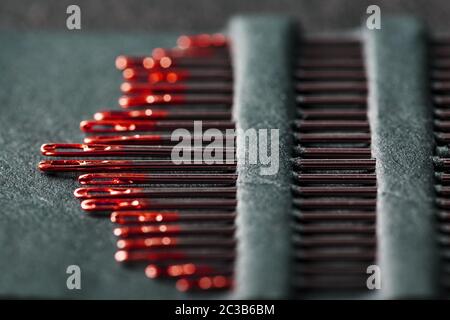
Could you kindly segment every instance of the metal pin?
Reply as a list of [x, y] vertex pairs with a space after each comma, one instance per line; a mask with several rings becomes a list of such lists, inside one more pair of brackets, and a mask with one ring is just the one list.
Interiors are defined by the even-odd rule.
[[220, 33], [210, 34], [188, 35], [183, 35], [178, 38], [177, 43], [178, 48], [184, 49], [195, 48], [214, 48], [212, 47], [222, 48], [228, 46], [229, 39], [225, 35]]
[[364, 63], [362, 59], [352, 58], [333, 58], [329, 59], [315, 58], [310, 58], [305, 57], [298, 59], [296, 67], [300, 68], [309, 69], [316, 69], [314, 70], [323, 69], [364, 69]]
[[436, 106], [443, 107], [450, 107], [450, 97], [448, 96], [438, 96], [434, 95], [433, 97], [433, 101]]
[[177, 58], [184, 57], [204, 59], [215, 58], [213, 57], [229, 58], [229, 50], [222, 50], [222, 48], [205, 47], [203, 48], [198, 47], [194, 47], [183, 49], [177, 47], [169, 49], [159, 47], [152, 50], [151, 57], [158, 59], [165, 57]]
[[362, 143], [370, 143], [371, 137], [369, 133], [303, 133], [294, 133], [294, 138], [298, 140], [301, 143]]
[[[450, 155], [450, 148], [447, 146], [438, 146], [434, 149], [436, 149], [436, 154], [441, 157], [449, 157]], [[441, 159], [441, 162], [445, 163], [445, 159]]]
[[434, 123], [437, 130], [444, 132], [450, 132], [450, 121], [447, 121], [435, 120]]
[[153, 238], [123, 239], [117, 241], [117, 248], [125, 250], [156, 249], [177, 248], [202, 248], [206, 249], [213, 248], [224, 248], [233, 249], [235, 246], [235, 240], [231, 239], [203, 239], [194, 237], [190, 238], [183, 237], [179, 238], [173, 237], [151, 237]]
[[233, 89], [232, 85], [228, 83], [188, 83], [162, 84], [160, 83], [156, 84], [137, 82], [123, 82], [120, 88], [124, 94], [153, 94], [176, 93], [190, 93], [213, 94], [231, 94]]
[[218, 57], [211, 57], [207, 59], [196, 58], [190, 57], [173, 57], [165, 56], [160, 58], [150, 57], [135, 57], [134, 59], [142, 61], [140, 65], [130, 65], [130, 67], [142, 67], [146, 69], [153, 70], [176, 68], [216, 68], [231, 69], [230, 59], [226, 56]]
[[306, 261], [337, 261], [372, 261], [375, 257], [375, 252], [372, 250], [368, 250], [365, 248], [360, 251], [340, 250], [336, 249], [332, 251], [326, 252], [321, 252], [319, 251], [315, 252], [311, 252], [311, 250], [304, 250], [296, 252], [295, 257], [297, 260]]
[[153, 262], [155, 263], [169, 261], [184, 261], [188, 262], [194, 260], [203, 261], [207, 260], [216, 261], [229, 261], [234, 259], [235, 255], [234, 253], [220, 251], [216, 252], [193, 252], [185, 250], [183, 251], [161, 252], [143, 251], [131, 251], [121, 250], [116, 252], [115, 257], [116, 261], [121, 262]]
[[173, 264], [165, 266], [155, 265], [157, 264], [151, 264], [146, 267], [145, 272], [146, 276], [150, 278], [176, 278], [192, 276], [203, 276], [226, 275], [230, 275], [234, 272], [229, 267], [223, 266], [216, 266], [205, 264], [185, 263], [187, 264]]
[[41, 171], [50, 172], [105, 172], [128, 171], [148, 171], [157, 172], [170, 170], [175, 171], [185, 171], [189, 170], [202, 171], [229, 171], [231, 172], [236, 170], [236, 165], [234, 161], [230, 161], [221, 163], [196, 163], [192, 162], [186, 163], [175, 163], [170, 160], [44, 160], [39, 162], [38, 167]]
[[441, 198], [437, 198], [439, 199], [436, 199], [436, 203], [438, 206], [439, 207], [445, 209], [450, 209], [450, 199]]
[[[41, 153], [46, 156], [64, 156], [68, 157], [79, 156], [140, 156], [148, 155], [157, 156], [170, 156], [175, 147], [173, 146], [166, 146], [154, 145], [150, 146], [138, 145], [110, 145], [88, 144], [60, 143], [49, 143], [41, 146]], [[216, 154], [233, 155], [236, 149], [232, 148], [220, 148], [218, 147], [211, 150]], [[184, 152], [203, 153], [206, 149], [203, 147], [186, 147], [182, 149]], [[82, 163], [69, 163], [76, 166], [90, 164], [81, 162]], [[97, 165], [101, 165], [99, 162]], [[126, 165], [124, 162], [122, 165]]]
[[308, 159], [296, 158], [291, 160], [297, 168], [301, 170], [334, 170], [338, 169], [349, 170], [375, 170], [376, 159]]
[[294, 173], [294, 177], [298, 183], [303, 184], [307, 183], [309, 184], [313, 183], [318, 184], [334, 184], [332, 183], [341, 184], [357, 184], [372, 185], [376, 183], [376, 174], [298, 174]]
[[220, 275], [218, 276], [208, 276], [202, 277], [198, 279], [179, 279], [176, 283], [176, 287], [179, 291], [183, 292], [195, 290], [221, 290], [231, 288], [233, 285], [233, 279], [230, 277]]
[[337, 58], [348, 59], [352, 58], [357, 59], [363, 59], [363, 51], [361, 47], [355, 46], [356, 47], [346, 46], [347, 47], [342, 46], [336, 47], [328, 46], [326, 51], [322, 47], [316, 46], [303, 46], [299, 50], [296, 55], [297, 57], [305, 59], [305, 58], [312, 59], [335, 59]]
[[[450, 224], [446, 223], [445, 224], [441, 224], [439, 227], [439, 231], [444, 234], [449, 234], [450, 236]], [[450, 259], [450, 258], [448, 255], [446, 258], [447, 260]]]
[[358, 262], [351, 265], [342, 266], [324, 265], [308, 265], [301, 266], [303, 267], [296, 272], [299, 274], [311, 275], [324, 274], [334, 274], [338, 275], [353, 274], [362, 274], [367, 275], [367, 265], [364, 263], [360, 263]]
[[178, 199], [154, 198], [150, 199], [146, 198], [92, 198], [81, 201], [81, 208], [86, 211], [112, 211], [121, 210], [152, 209], [168, 210], [177, 209], [216, 209], [231, 210], [235, 208], [237, 203], [235, 199], [218, 198], [218, 199], [209, 198], [205, 199]]
[[441, 81], [446, 81], [450, 80], [450, 72], [446, 70], [444, 71], [433, 71], [431, 74], [431, 76], [432, 80]]
[[160, 225], [148, 225], [126, 226], [119, 227], [114, 229], [114, 235], [118, 237], [125, 238], [137, 236], [152, 236], [163, 237], [166, 235], [179, 235], [194, 236], [213, 235], [230, 236], [234, 234], [235, 230], [234, 226], [215, 226], [191, 227], [175, 225], [170, 225], [162, 224]]
[[446, 221], [450, 221], [450, 211], [439, 211], [438, 214], [438, 218], [441, 220]]
[[303, 110], [299, 111], [299, 115], [305, 120], [333, 120], [337, 121], [350, 120], [363, 120], [367, 119], [367, 110], [360, 110], [338, 109], [322, 109], [316, 110]]
[[313, 82], [298, 82], [295, 86], [296, 91], [300, 93], [315, 93], [319, 92], [324, 93], [333, 93], [337, 92], [342, 93], [365, 93], [367, 90], [367, 86], [365, 82], [361, 81], [338, 81], [334, 82], [328, 81], [323, 81], [319, 82], [315, 81]]
[[325, 58], [329, 56], [347, 56], [347, 53], [352, 52], [357, 52], [358, 54], [362, 54], [362, 47], [360, 41], [356, 39], [337, 39], [333, 37], [332, 39], [320, 39], [316, 38], [312, 39], [302, 39], [301, 42], [302, 45], [297, 49], [297, 53], [303, 56], [310, 52], [314, 52], [321, 56]]
[[328, 121], [320, 120], [297, 120], [293, 122], [296, 128], [296, 129], [302, 132], [321, 132], [333, 130], [350, 131], [369, 131], [370, 127], [368, 121], [346, 120], [326, 120]]
[[237, 178], [237, 174], [148, 174], [140, 173], [142, 174], [134, 173], [92, 173], [81, 175], [78, 179], [79, 183], [83, 185], [122, 185], [145, 184], [160, 184], [164, 183], [181, 184], [189, 183], [208, 184], [234, 184]]
[[[192, 129], [195, 127], [195, 121], [173, 120], [172, 121], [158, 120], [87, 120], [80, 123], [80, 128], [83, 132], [92, 133], [106, 133], [129, 132], [145, 132], [174, 130], [179, 128]], [[202, 128], [232, 129], [236, 127], [232, 121], [219, 120], [215, 121], [201, 121]]]
[[311, 148], [295, 147], [294, 150], [296, 154], [300, 155], [305, 158], [336, 159], [371, 159], [371, 148], [343, 148], [338, 147], [334, 148]]
[[208, 68], [209, 69], [177, 69], [157, 70], [151, 71], [146, 69], [136, 68], [128, 68], [122, 71], [122, 75], [124, 79], [130, 82], [136, 81], [147, 82], [152, 84], [161, 83], [177, 83], [187, 81], [201, 81], [204, 83], [207, 81], [221, 81], [230, 82], [233, 77], [232, 72], [229, 70]]
[[293, 204], [300, 209], [309, 210], [335, 209], [358, 210], [366, 209], [367, 210], [373, 210], [377, 204], [375, 199], [319, 199], [300, 199], [298, 198], [293, 200]]
[[436, 193], [442, 196], [450, 196], [450, 187], [446, 186], [436, 185], [435, 187]]
[[182, 110], [172, 110], [145, 109], [141, 110], [124, 111], [116, 110], [101, 111], [94, 114], [94, 119], [98, 121], [107, 120], [159, 120], [163, 119], [168, 120], [209, 120], [213, 119], [220, 120], [227, 120], [231, 119], [231, 111], [201, 110], [190, 111]]
[[439, 172], [435, 172], [435, 176], [437, 180], [441, 182], [442, 184], [449, 185], [450, 183], [450, 174], [443, 173]]
[[311, 248], [344, 247], [375, 247], [376, 243], [375, 239], [371, 237], [348, 238], [344, 238], [333, 236], [327, 236], [329, 237], [313, 238], [299, 238], [296, 240], [294, 240], [294, 245], [299, 248]]
[[441, 120], [447, 120], [445, 121], [444, 122], [448, 123], [450, 119], [450, 110], [441, 110], [437, 109], [436, 111], [435, 109], [435, 117]]
[[361, 40], [350, 36], [341, 36], [337, 37], [335, 36], [331, 37], [327, 36], [323, 36], [319, 37], [309, 37], [301, 40], [302, 46], [301, 48], [309, 49], [313, 48], [314, 49], [320, 49], [320, 52], [326, 53], [328, 50], [345, 49], [357, 49], [361, 50]]
[[[133, 135], [126, 135], [118, 136], [114, 135], [94, 136], [84, 137], [84, 143], [89, 144], [114, 144], [137, 145], [174, 145], [179, 143], [179, 140], [173, 140], [171, 134], [150, 134], [144, 135], [137, 134]], [[201, 142], [205, 140], [205, 137], [192, 135], [185, 138], [193, 142]], [[225, 144], [232, 140], [234, 146], [235, 135], [225, 134], [223, 137]]]
[[114, 223], [125, 225], [129, 224], [144, 223], [159, 223], [176, 222], [183, 221], [181, 222], [200, 221], [231, 221], [236, 217], [236, 213], [232, 211], [155, 211], [143, 211], [139, 210], [137, 211], [121, 211], [113, 212], [110, 219]]
[[168, 69], [173, 67], [178, 68], [210, 68], [208, 67], [230, 69], [230, 62], [228, 58], [224, 57], [211, 57], [207, 59], [185, 56], [172, 57], [168, 56], [159, 57], [143, 56], [122, 56], [117, 57], [115, 62], [116, 66], [120, 71], [130, 67], [134, 68], [157, 69]]
[[375, 197], [377, 193], [377, 187], [358, 187], [346, 186], [340, 187], [336, 186], [330, 187], [310, 187], [292, 186], [291, 188], [294, 193], [299, 196], [308, 197], [329, 197], [344, 196], [349, 197], [353, 196], [368, 197]]
[[365, 234], [374, 235], [376, 230], [375, 225], [362, 225], [364, 224], [359, 225], [353, 224], [349, 225], [331, 224], [324, 225], [298, 225], [293, 229], [301, 234], [345, 234], [351, 235], [360, 234]]
[[361, 71], [344, 71], [338, 70], [340, 71], [321, 71], [313, 70], [315, 71], [307, 70], [297, 70], [294, 75], [295, 79], [300, 80], [324, 80], [333, 81], [337, 80], [356, 81], [362, 81], [366, 80], [365, 72]]
[[354, 95], [348, 96], [337, 95], [333, 96], [329, 96], [319, 95], [315, 96], [309, 95], [308, 96], [304, 95], [299, 95], [296, 99], [297, 103], [303, 106], [308, 105], [312, 106], [315, 105], [366, 105], [367, 101], [367, 97], [365, 96]]
[[433, 157], [433, 162], [437, 170], [438, 169], [445, 169], [443, 170], [450, 168], [450, 159], [446, 158], [442, 158], [438, 156], [434, 156], [436, 157]]
[[341, 290], [345, 292], [350, 291], [367, 290], [367, 275], [363, 276], [353, 276], [355, 275], [347, 276], [342, 276], [336, 277], [336, 275], [328, 276], [312, 277], [311, 276], [305, 277], [297, 277], [294, 281], [294, 286], [296, 290], [300, 291], [309, 290], [307, 291], [315, 290], [313, 291], [322, 290], [332, 290], [336, 293], [336, 290]]
[[232, 97], [229, 95], [190, 95], [174, 94], [152, 95], [140, 94], [142, 95], [126, 96], [122, 96], [119, 100], [119, 105], [123, 108], [137, 107], [141, 106], [156, 105], [188, 105], [192, 104], [207, 105], [222, 105], [231, 106], [232, 102]]
[[444, 93], [450, 91], [450, 82], [448, 81], [435, 81], [434, 83], [433, 81], [431, 87], [434, 92], [439, 92], [439, 93], [443, 92]]
[[133, 197], [140, 198], [165, 197], [169, 198], [178, 197], [190, 197], [195, 198], [199, 197], [234, 198], [236, 197], [236, 187], [159, 187], [155, 188], [129, 187], [83, 187], [81, 188], [77, 188], [74, 192], [75, 197], [79, 199], [106, 198], [128, 198]]
[[450, 133], [447, 133], [435, 132], [435, 137], [439, 142], [446, 143], [450, 143]]
[[301, 222], [317, 222], [348, 221], [375, 221], [376, 217], [376, 212], [372, 211], [361, 211], [335, 210], [333, 211], [316, 211], [312, 212], [294, 211], [294, 217]]

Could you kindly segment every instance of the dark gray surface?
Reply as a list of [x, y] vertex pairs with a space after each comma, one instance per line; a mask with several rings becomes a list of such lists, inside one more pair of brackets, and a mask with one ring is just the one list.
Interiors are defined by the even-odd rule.
[[[291, 216], [291, 169], [290, 158], [292, 144], [289, 123], [295, 108], [295, 100], [293, 96], [291, 70], [287, 66], [291, 65], [292, 52], [291, 47], [294, 42], [294, 22], [284, 17], [270, 17], [266, 16], [234, 18], [230, 25], [230, 35], [232, 39], [235, 75], [234, 119], [238, 130], [279, 129], [279, 169], [276, 174], [264, 175], [260, 172], [263, 166], [259, 159], [257, 164], [251, 164], [245, 161], [249, 148], [244, 136], [238, 133], [237, 149], [238, 167], [238, 214], [237, 219], [238, 257], [236, 265], [237, 296], [248, 298], [287, 298], [290, 278], [291, 242], [290, 226]], [[269, 142], [260, 139], [258, 143], [259, 150], [271, 150]]]
[[366, 8], [373, 3], [380, 6], [383, 14], [394, 13], [409, 14], [421, 17], [431, 26], [433, 31], [450, 31], [448, 20], [450, 13], [450, 2], [446, 0], [322, 0], [315, 1], [307, 0], [190, 0], [95, 0], [44, 0], [40, 1], [32, 0], [2, 0], [0, 6], [0, 28], [23, 28], [30, 29], [43, 28], [61, 30], [65, 30], [66, 9], [69, 4], [77, 4], [81, 6], [83, 31], [104, 30], [130, 31], [143, 30], [148, 32], [163, 31], [167, 30], [181, 32], [204, 31], [204, 29], [221, 29], [233, 15], [251, 13], [288, 14], [301, 20], [302, 24], [307, 32], [329, 32], [344, 28], [353, 28], [359, 25], [366, 16]]
[[[83, 136], [77, 127], [80, 121], [91, 117], [94, 112], [102, 108], [117, 108], [117, 99], [119, 95], [120, 73], [114, 68], [114, 58], [121, 53], [146, 53], [154, 46], [173, 46], [176, 37], [170, 35], [162, 36], [136, 34], [128, 36], [118, 34], [32, 33], [0, 33], [1, 48], [0, 53], [0, 126], [0, 144], [2, 148], [0, 154], [0, 242], [2, 246], [0, 261], [0, 297], [79, 298], [180, 298], [188, 296], [176, 291], [173, 284], [149, 280], [144, 275], [142, 266], [131, 269], [124, 268], [114, 261], [115, 239], [112, 233], [113, 225], [106, 219], [92, 218], [83, 213], [72, 193], [78, 184], [71, 178], [46, 175], [39, 172], [36, 167], [39, 160], [43, 158], [39, 152], [40, 144], [48, 142], [81, 141]], [[82, 272], [82, 291], [66, 289], [66, 267], [73, 264], [80, 265]]]
[[382, 276], [382, 298], [429, 298], [438, 294], [436, 269], [438, 261], [436, 249], [434, 203], [434, 182], [432, 157], [434, 149], [433, 140], [432, 111], [428, 94], [427, 47], [426, 31], [423, 25], [411, 18], [385, 19], [382, 31], [367, 31], [367, 59], [369, 67], [369, 116], [372, 128], [373, 155], [377, 160], [377, 174], [378, 188], [377, 203], [378, 261]]

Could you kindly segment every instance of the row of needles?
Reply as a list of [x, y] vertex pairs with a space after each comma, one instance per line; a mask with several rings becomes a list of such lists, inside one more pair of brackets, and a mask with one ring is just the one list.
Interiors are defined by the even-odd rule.
[[297, 94], [297, 118], [293, 124], [294, 139], [293, 178], [292, 192], [293, 198], [293, 239], [295, 267], [294, 289], [302, 297], [316, 293], [352, 292], [366, 289], [366, 268], [376, 260], [376, 197], [377, 193], [375, 169], [376, 160], [372, 157], [370, 127], [367, 118], [367, 84], [360, 40], [352, 38], [344, 39], [315, 38], [300, 41], [298, 45], [298, 54], [300, 65], [296, 65], [294, 74], [295, 88]]
[[[227, 37], [222, 34], [202, 34], [179, 37], [175, 49], [155, 48], [150, 55], [118, 56], [115, 64], [122, 74], [123, 82], [120, 87], [119, 110], [100, 110], [94, 114], [93, 119], [82, 121], [79, 128], [87, 135], [82, 143], [49, 143], [41, 146], [41, 155], [58, 158], [40, 161], [38, 168], [49, 174], [77, 174], [80, 187], [73, 192], [80, 201], [81, 208], [90, 214], [107, 217], [114, 223], [113, 236], [117, 238], [116, 261], [123, 264], [142, 265], [148, 278], [173, 279], [178, 290], [183, 291], [223, 290], [233, 287], [235, 250], [236, 184], [235, 137], [226, 130], [235, 128], [232, 118], [233, 77]], [[193, 145], [187, 149], [194, 154], [206, 154], [215, 159], [220, 156], [227, 160], [220, 163], [201, 161], [175, 163], [171, 157], [178, 142], [173, 140], [173, 132], [180, 129]], [[203, 130], [214, 129], [224, 133], [224, 147], [210, 151], [204, 145], [209, 139], [195, 130], [199, 122]]]

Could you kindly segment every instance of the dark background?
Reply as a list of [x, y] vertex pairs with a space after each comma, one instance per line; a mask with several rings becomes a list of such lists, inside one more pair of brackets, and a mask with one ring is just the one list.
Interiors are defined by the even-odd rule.
[[[42, 157], [39, 152], [40, 145], [47, 142], [80, 142], [82, 138], [78, 125], [81, 120], [88, 119], [99, 109], [116, 108], [119, 94], [120, 75], [114, 67], [114, 58], [120, 54], [143, 54], [155, 47], [174, 46], [177, 34], [223, 30], [231, 16], [238, 14], [278, 13], [296, 16], [307, 32], [331, 32], [358, 27], [364, 20], [368, 4], [379, 4], [383, 15], [390, 13], [410, 14], [424, 18], [434, 33], [449, 33], [450, 1], [372, 1], [302, 0], [260, 1], [256, 0], [140, 1], [135, 0], [91, 1], [57, 0], [52, 1], [0, 0], [0, 244], [0, 297], [18, 298], [184, 298], [193, 296], [177, 293], [172, 284], [145, 279], [142, 267], [125, 269], [114, 261], [115, 241], [109, 219], [95, 219], [83, 213], [72, 193], [78, 185], [72, 178], [42, 174], [35, 168]], [[82, 291], [71, 291], [66, 288], [66, 266], [78, 264], [82, 270]], [[69, 31], [66, 27], [66, 7], [71, 4], [78, 4], [81, 8], [82, 31]], [[224, 296], [212, 295], [208, 298]]]
[[449, 22], [450, 12], [450, 1], [442, 0], [388, 0], [384, 1], [370, 0], [197, 0], [193, 1], [181, 0], [150, 0], [146, 1], [138, 0], [81, 0], [46, 0], [42, 1], [24, 0], [2, 0], [0, 6], [0, 28], [41, 29], [60, 29], [65, 28], [65, 10], [69, 4], [78, 4], [82, 11], [82, 25], [83, 31], [101, 30], [158, 32], [165, 31], [181, 31], [186, 32], [201, 31], [207, 29], [219, 29], [223, 27], [231, 16], [237, 14], [258, 13], [272, 13], [289, 14], [300, 19], [305, 30], [309, 32], [329, 31], [334, 29], [350, 28], [358, 25], [365, 15], [366, 8], [373, 3], [381, 7], [382, 14], [390, 13], [399, 14], [411, 14], [422, 17], [435, 32], [449, 31], [450, 26]]

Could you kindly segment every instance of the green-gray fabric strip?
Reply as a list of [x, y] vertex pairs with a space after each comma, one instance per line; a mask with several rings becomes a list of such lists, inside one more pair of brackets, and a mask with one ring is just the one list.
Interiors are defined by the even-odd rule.
[[[238, 213], [237, 224], [238, 254], [236, 266], [236, 296], [243, 298], [282, 298], [287, 296], [289, 285], [290, 245], [290, 216], [291, 204], [290, 187], [291, 177], [289, 160], [291, 147], [289, 123], [294, 109], [294, 100], [292, 90], [290, 62], [294, 31], [294, 25], [290, 19], [265, 16], [251, 17], [244, 16], [235, 18], [230, 22], [235, 83], [234, 113], [237, 129], [279, 129], [279, 169], [276, 174], [263, 175], [260, 170], [264, 165], [244, 163], [245, 151], [244, 135], [238, 133], [237, 146], [238, 168]], [[259, 149], [267, 146], [260, 140]]]
[[378, 251], [378, 262], [381, 270], [382, 280], [382, 298], [429, 297], [437, 294], [436, 275], [437, 257], [435, 243], [433, 218], [434, 212], [433, 167], [432, 163], [433, 147], [432, 115], [428, 91], [426, 31], [422, 24], [407, 17], [383, 18], [381, 30], [367, 31], [366, 51], [369, 70], [369, 116], [372, 128], [373, 155], [377, 158], [378, 197], [377, 202], [378, 221], [377, 228], [379, 242]]

